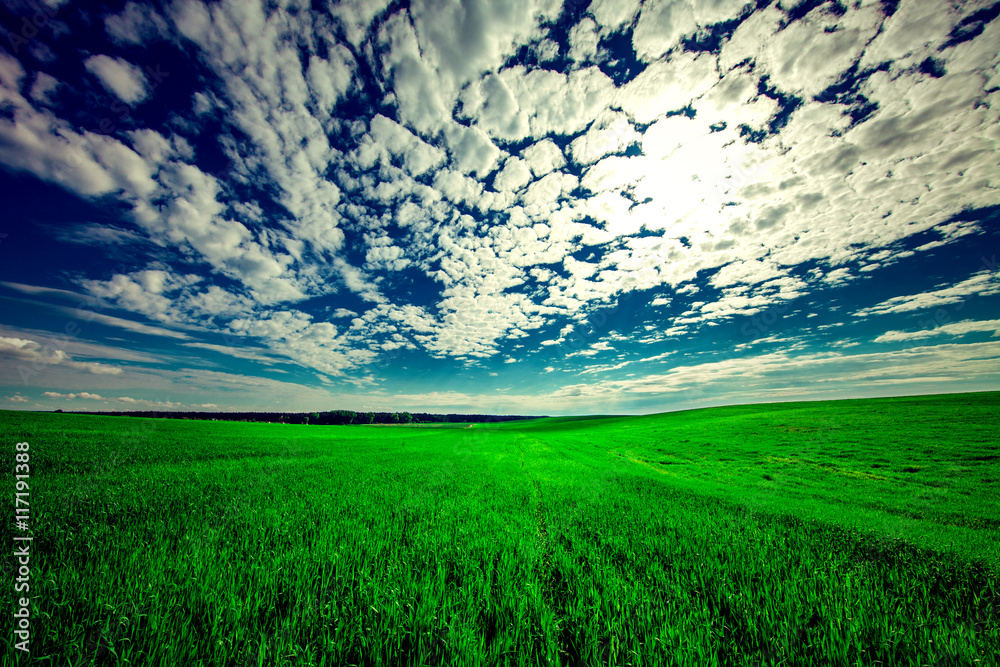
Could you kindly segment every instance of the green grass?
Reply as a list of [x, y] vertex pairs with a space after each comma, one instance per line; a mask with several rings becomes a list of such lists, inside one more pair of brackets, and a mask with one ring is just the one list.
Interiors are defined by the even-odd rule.
[[[2, 462], [13, 471], [13, 442], [31, 443], [32, 629], [30, 664], [49, 665], [760, 665], [992, 665], [1000, 651], [1000, 515], [994, 498], [1000, 497], [1000, 392], [913, 398], [739, 406], [642, 417], [561, 418], [457, 428], [421, 427], [331, 427], [184, 421], [0, 412], [7, 443]], [[14, 655], [8, 631], [3, 656]], [[6, 521], [2, 536], [10, 544], [12, 528]]]

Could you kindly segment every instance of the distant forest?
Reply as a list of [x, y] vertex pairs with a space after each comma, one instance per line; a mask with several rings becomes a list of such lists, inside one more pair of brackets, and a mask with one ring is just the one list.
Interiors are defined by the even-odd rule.
[[358, 412], [347, 410], [334, 410], [332, 411], [307, 413], [229, 412], [115, 411], [90, 412], [72, 411], [72, 414], [91, 414], [107, 416], [124, 416], [181, 419], [298, 424], [331, 425], [409, 424], [432, 423], [472, 423], [499, 422], [539, 418], [534, 416], [489, 415], [473, 414], [445, 414], [394, 412]]

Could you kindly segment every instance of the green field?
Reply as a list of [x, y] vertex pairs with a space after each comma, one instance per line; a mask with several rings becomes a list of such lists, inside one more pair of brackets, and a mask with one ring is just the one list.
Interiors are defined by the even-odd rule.
[[[0, 412], [5, 469], [13, 486], [14, 442], [30, 442], [31, 600], [31, 652], [24, 657], [5, 630], [4, 664], [177, 666], [354, 665], [995, 665], [1000, 651], [1000, 431], [1000, 392], [926, 397], [736, 406], [639, 417], [545, 419], [494, 425], [326, 427]], [[5, 615], [9, 620], [16, 595], [7, 589]], [[18, 533], [4, 521], [6, 545]]]

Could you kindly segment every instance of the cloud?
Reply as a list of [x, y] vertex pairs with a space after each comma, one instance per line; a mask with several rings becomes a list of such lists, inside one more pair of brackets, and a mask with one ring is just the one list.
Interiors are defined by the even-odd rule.
[[352, 45], [356, 47], [362, 46], [367, 31], [373, 20], [381, 14], [391, 2], [387, 0], [343, 0], [330, 8], [331, 14], [339, 20], [345, 31], [347, 38]]
[[265, 364], [272, 364], [279, 360], [262, 348], [256, 348], [249, 346], [243, 346], [237, 347], [197, 342], [191, 343], [182, 343], [187, 347], [209, 350], [233, 357], [261, 362]]
[[187, 333], [141, 323], [88, 310], [75, 309], [62, 307], [53, 307], [53, 309], [63, 312], [83, 322], [94, 322], [107, 326], [119, 328], [140, 334], [186, 340], [192, 337]]
[[127, 396], [121, 396], [111, 400], [130, 406], [139, 406], [156, 409], [171, 410], [181, 407], [182, 403], [170, 401], [159, 401], [147, 399], [138, 399]]
[[639, 10], [640, 0], [593, 0], [587, 10], [595, 17], [597, 25], [606, 33], [617, 32], [624, 25], [631, 23]]
[[597, 117], [586, 133], [579, 136], [569, 145], [569, 151], [574, 163], [582, 165], [591, 164], [607, 155], [620, 153], [634, 143], [638, 144], [643, 136], [635, 131], [624, 114], [611, 112], [606, 112]]
[[369, 168], [378, 162], [385, 166], [391, 166], [393, 158], [400, 159], [412, 176], [419, 176], [443, 163], [446, 156], [440, 149], [425, 142], [394, 121], [379, 114], [371, 120], [369, 133], [363, 139], [358, 148], [358, 161], [360, 166]]
[[410, 260], [403, 256], [405, 252], [402, 247], [392, 245], [392, 240], [384, 236], [366, 252], [366, 266], [373, 268], [382, 268], [397, 271], [401, 270], [410, 264]]
[[29, 96], [35, 101], [44, 105], [51, 105], [53, 102], [53, 95], [61, 84], [56, 78], [44, 72], [38, 72], [32, 85], [29, 91]]
[[[81, 285], [92, 295], [98, 298], [113, 301], [126, 310], [143, 314], [153, 320], [163, 323], [181, 322], [185, 319], [178, 311], [172, 298], [175, 293], [182, 293], [202, 280], [200, 276], [193, 274], [185, 274], [181, 275], [159, 269], [148, 269], [134, 272], [128, 275], [117, 274], [109, 280], [84, 279]], [[96, 314], [93, 318], [113, 326], [122, 326], [126, 328], [134, 325], [122, 324], [121, 320]], [[185, 334], [177, 332], [164, 333], [162, 328], [155, 333], [181, 338], [188, 338]], [[154, 333], [153, 329], [145, 328], [145, 333]]]
[[453, 164], [458, 171], [479, 177], [483, 177], [491, 171], [500, 155], [500, 151], [480, 127], [467, 128], [459, 125], [452, 125], [445, 129], [445, 136]]
[[161, 355], [114, 345], [93, 342], [83, 337], [84, 333], [91, 333], [86, 326], [86, 321], [78, 321], [67, 322], [60, 333], [35, 329], [16, 328], [0, 325], [0, 336], [8, 338], [17, 338], [37, 341], [43, 348], [60, 349], [73, 358], [81, 358], [122, 361], [152, 364], [167, 364], [168, 358]]
[[901, 2], [892, 16], [886, 19], [879, 35], [875, 37], [867, 48], [861, 62], [864, 67], [875, 66], [890, 62], [893, 69], [905, 70], [921, 62], [947, 40], [949, 34], [961, 19], [961, 9], [959, 5], [934, 7], [918, 2]]
[[739, 389], [745, 399], [766, 397], [775, 380], [780, 379], [778, 386], [802, 396], [812, 394], [811, 388], [818, 394], [855, 389], [857, 382], [920, 386], [929, 383], [948, 383], [959, 377], [981, 382], [998, 377], [996, 362], [1000, 355], [1000, 343], [924, 346], [898, 351], [863, 354], [820, 353], [795, 355], [781, 352], [677, 366], [664, 373], [648, 374], [638, 378], [607, 380], [591, 384], [568, 385], [553, 393], [553, 398], [578, 398], [591, 403], [602, 400], [616, 401], [641, 396], [669, 395], [686, 391], [688, 401], [709, 389], [718, 394], [726, 388]]
[[148, 239], [134, 231], [111, 226], [92, 224], [86, 224], [67, 229], [60, 229], [55, 233], [59, 239], [65, 242], [89, 246], [103, 245], [112, 246], [138, 245], [148, 243]]
[[18, 403], [29, 402], [28, 398], [24, 396], [19, 394], [14, 394], [16, 395], [6, 397], [9, 401]]
[[571, 134], [584, 129], [599, 112], [604, 109], [615, 94], [614, 84], [596, 67], [587, 67], [571, 71], [567, 74], [541, 69], [528, 70], [523, 66], [517, 65], [485, 78], [482, 82], [471, 87], [462, 99], [462, 113], [464, 117], [478, 119], [477, 126], [493, 137], [506, 140], [518, 140], [529, 137], [541, 138], [550, 134]]
[[[250, 141], [233, 146], [233, 162], [258, 164], [276, 188], [277, 200], [291, 215], [279, 221], [288, 234], [273, 232], [274, 243], [258, 243], [245, 225], [221, 217], [223, 209], [216, 199], [221, 189], [218, 181], [189, 166], [173, 171], [166, 185], [173, 191], [191, 192], [170, 208], [167, 223], [218, 270], [247, 284], [258, 299], [268, 304], [303, 299], [305, 286], [289, 271], [302, 244], [323, 256], [336, 252], [343, 246], [344, 234], [337, 209], [342, 191], [326, 175], [332, 160], [340, 154], [329, 145], [328, 130], [332, 130], [332, 107], [353, 84], [354, 59], [345, 47], [330, 47], [324, 59], [313, 53], [305, 67], [293, 45], [300, 35], [311, 35], [336, 41], [329, 24], [314, 19], [311, 13], [290, 14], [280, 10], [269, 16], [256, 4], [222, 5], [211, 13], [194, 0], [175, 4], [172, 16], [182, 35], [200, 47], [203, 59], [220, 80], [226, 103], [236, 110], [230, 120]], [[241, 33], [254, 34], [254, 49], [246, 49]]]
[[348, 371], [370, 362], [379, 355], [370, 348], [360, 349], [360, 339], [366, 339], [369, 344], [374, 342], [362, 332], [342, 332], [330, 322], [314, 322], [312, 315], [299, 311], [265, 311], [252, 318], [238, 318], [230, 321], [228, 326], [230, 335], [252, 337], [263, 342], [273, 354], [286, 357], [305, 367], [315, 369], [332, 376], [341, 377]]
[[8, 288], [25, 294], [51, 296], [61, 299], [82, 302], [94, 299], [78, 292], [43, 286], [38, 286], [6, 281], [0, 281], [0, 284]]
[[523, 43], [530, 41], [539, 34], [538, 22], [557, 18], [562, 3], [551, 0], [472, 0], [462, 3], [445, 0], [421, 0], [411, 5], [410, 12], [423, 56], [433, 67], [440, 85], [446, 89], [456, 90], [486, 71], [494, 70]]
[[893, 297], [871, 307], [856, 311], [855, 315], [861, 317], [906, 312], [936, 308], [961, 303], [970, 298], [988, 296], [1000, 293], [1000, 280], [995, 273], [986, 268], [975, 273], [971, 277], [951, 286], [920, 293]]
[[138, 196], [147, 196], [156, 189], [149, 166], [144, 163], [139, 155], [113, 138], [84, 131], [79, 133], [67, 122], [57, 118], [49, 110], [37, 111], [18, 91], [17, 82], [23, 73], [18, 62], [0, 53], [0, 98], [17, 110], [17, 122], [0, 124], [0, 161], [10, 169], [32, 173], [44, 180], [51, 181], [85, 197], [95, 197], [113, 193], [125, 193]]
[[493, 185], [494, 189], [501, 191], [514, 191], [519, 190], [527, 184], [532, 178], [532, 174], [524, 161], [516, 157], [511, 157], [506, 162], [503, 169], [498, 173], [494, 180]]
[[[647, 61], [655, 60], [668, 50], [676, 46], [680, 37], [694, 32], [700, 27], [704, 27], [737, 16], [746, 4], [746, 0], [652, 0], [643, 4], [642, 10], [633, 34], [633, 46], [638, 56]], [[630, 3], [626, 2], [623, 6], [627, 7]]]
[[140, 45], [157, 38], [164, 38], [168, 33], [168, 24], [162, 16], [150, 7], [134, 2], [128, 2], [119, 14], [108, 15], [104, 20], [105, 29], [114, 40], [120, 43]]
[[88, 58], [84, 61], [85, 68], [94, 75], [106, 89], [127, 104], [136, 104], [146, 99], [149, 94], [149, 86], [145, 76], [140, 68], [120, 58], [114, 58], [104, 55], [96, 55]]
[[521, 157], [535, 177], [541, 177], [555, 170], [561, 169], [567, 164], [561, 151], [551, 139], [545, 139], [531, 145], [522, 151]]
[[684, 53], [666, 60], [658, 60], [650, 65], [640, 74], [620, 89], [618, 96], [622, 108], [635, 121], [642, 124], [649, 123], [671, 111], [678, 111], [702, 95], [718, 82], [719, 78], [714, 59], [706, 54], [690, 54]]
[[861, 54], [867, 43], [878, 31], [883, 18], [880, 6], [873, 2], [862, 8], [849, 10], [842, 16], [838, 16], [825, 6], [817, 7], [802, 19], [794, 22], [776, 34], [760, 41], [762, 49], [756, 59], [759, 66], [770, 75], [771, 80], [782, 90], [809, 97], [819, 93], [835, 82]]
[[51, 345], [44, 345], [34, 340], [28, 339], [4, 337], [0, 336], [0, 355], [12, 363], [17, 364], [17, 371], [23, 375], [25, 380], [46, 367], [59, 366], [96, 375], [117, 375], [123, 373], [120, 367], [94, 362], [86, 362], [74, 361], [68, 353]]
[[63, 394], [51, 391], [45, 391], [42, 395], [50, 398], [67, 399], [71, 400], [78, 398], [89, 400], [105, 400], [103, 396], [87, 392], [83, 392]]
[[599, 42], [598, 27], [594, 20], [589, 18], [585, 18], [570, 30], [568, 38], [570, 48], [568, 56], [579, 63], [585, 63], [594, 59], [598, 54], [598, 46]]
[[940, 336], [961, 336], [976, 332], [993, 332], [993, 336], [1000, 336], [1000, 320], [990, 320], [980, 321], [966, 320], [961, 322], [946, 324], [930, 329], [907, 332], [890, 330], [874, 339], [875, 343], [917, 340]]

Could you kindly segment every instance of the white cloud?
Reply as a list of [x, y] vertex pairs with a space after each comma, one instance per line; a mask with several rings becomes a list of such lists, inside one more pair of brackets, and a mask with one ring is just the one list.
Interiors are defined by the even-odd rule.
[[458, 88], [485, 72], [496, 69], [506, 57], [513, 54], [519, 44], [527, 42], [538, 35], [538, 21], [544, 19], [555, 19], [562, 5], [555, 0], [472, 0], [462, 3], [445, 0], [418, 0], [411, 5], [410, 11], [424, 57], [435, 65], [440, 83]]
[[549, 139], [544, 139], [528, 147], [522, 151], [521, 157], [536, 177], [541, 177], [555, 170], [561, 169], [566, 163], [564, 156], [558, 147]]
[[500, 151], [479, 127], [468, 128], [455, 124], [448, 127], [445, 133], [454, 166], [461, 172], [474, 175], [478, 177], [483, 177], [491, 171], [500, 155]]
[[174, 292], [178, 292], [199, 282], [201, 277], [192, 274], [178, 275], [161, 270], [152, 269], [134, 272], [128, 275], [118, 274], [106, 281], [85, 280], [81, 283], [89, 293], [99, 298], [113, 300], [125, 309], [143, 314], [151, 319], [161, 322], [174, 322], [182, 319], [169, 295]]
[[73, 400], [71, 399], [79, 398], [89, 400], [106, 400], [101, 395], [85, 392], [80, 392], [64, 394], [52, 391], [45, 391], [42, 395], [50, 398], [67, 399]]
[[121, 396], [111, 400], [131, 406], [140, 406], [148, 408], [166, 410], [172, 410], [181, 407], [182, 403], [171, 401], [159, 401], [147, 399], [138, 399], [127, 396]]
[[594, 59], [598, 53], [598, 27], [594, 20], [589, 18], [585, 18], [571, 29], [568, 38], [570, 46], [569, 54], [570, 58], [580, 63], [585, 63]]
[[83, 336], [93, 334], [86, 319], [67, 322], [61, 334], [43, 330], [14, 328], [0, 325], [0, 336], [10, 338], [33, 340], [41, 345], [43, 351], [59, 349], [74, 359], [79, 358], [122, 361], [150, 364], [160, 364], [167, 363], [168, 359], [164, 356], [126, 348], [92, 342]]
[[490, 90], [464, 97], [462, 114], [472, 118], [483, 117], [486, 122], [480, 125], [490, 135], [510, 140], [531, 137], [541, 138], [551, 133], [570, 134], [582, 130], [614, 97], [614, 84], [597, 67], [588, 67], [571, 71], [568, 75], [548, 70], [538, 69], [528, 70], [520, 65], [503, 70], [488, 81], [497, 81]]
[[390, 0], [342, 0], [336, 4], [331, 6], [329, 10], [340, 22], [344, 29], [348, 39], [356, 48], [362, 46], [367, 31], [373, 20], [383, 12], [390, 3]]
[[951, 286], [920, 293], [893, 297], [871, 307], [856, 311], [855, 316], [869, 316], [929, 309], [959, 304], [970, 298], [1000, 294], [1000, 277], [987, 269], [983, 269], [964, 280]]
[[[226, 100], [235, 110], [230, 120], [252, 140], [237, 147], [242, 152], [232, 156], [236, 164], [259, 163], [279, 190], [279, 201], [293, 216], [281, 221], [291, 236], [322, 254], [341, 249], [345, 237], [336, 208], [342, 193], [326, 176], [329, 164], [338, 154], [329, 144], [328, 133], [334, 120], [328, 115], [335, 98], [352, 79], [353, 61], [342, 48], [329, 48], [329, 58], [302, 63], [295, 41], [304, 34], [336, 41], [330, 26], [304, 11], [293, 15], [280, 9], [266, 16], [261, 6], [250, 3], [218, 5], [211, 14], [197, 2], [175, 4], [174, 20], [183, 35], [200, 46], [208, 63], [224, 83]], [[248, 240], [248, 235], [234, 222], [218, 219], [221, 209], [213, 200], [218, 193], [217, 182], [186, 170], [174, 180], [195, 181], [201, 201], [193, 210], [206, 211], [193, 223], [190, 209], [174, 211], [176, 224], [194, 224], [200, 227], [215, 227], [214, 234], [229, 241], [216, 252], [208, 252], [207, 242], [198, 249], [211, 257], [215, 266], [246, 282], [269, 303], [302, 298], [302, 288], [291, 278], [283, 277], [291, 261]], [[188, 183], [169, 183], [176, 190], [182, 190]], [[242, 34], [255, 35], [249, 43], [243, 39]], [[245, 259], [235, 262], [236, 253]]]
[[786, 18], [784, 13], [774, 4], [764, 9], [753, 13], [749, 18], [742, 22], [729, 40], [723, 45], [719, 58], [719, 67], [722, 72], [726, 72], [747, 59], [755, 60], [765, 45], [778, 30], [782, 22]]
[[885, 21], [881, 32], [866, 49], [861, 65], [867, 68], [889, 62], [895, 68], [902, 70], [922, 61], [947, 39], [948, 34], [960, 19], [960, 11], [956, 5], [932, 5], [912, 0], [904, 0], [899, 5], [894, 14]]
[[708, 123], [725, 122], [728, 126], [737, 127], [742, 124], [754, 129], [761, 128], [778, 110], [778, 103], [774, 100], [758, 93], [757, 76], [742, 67], [727, 72], [720, 81], [698, 100], [693, 105], [699, 117]]
[[609, 33], [617, 32], [622, 26], [632, 22], [639, 10], [639, 0], [593, 0], [588, 8], [589, 13], [593, 15], [602, 32]]
[[513, 92], [507, 82], [500, 76], [490, 73], [480, 81], [469, 86], [464, 92], [461, 98], [464, 115], [475, 118], [476, 124], [490, 135], [505, 140], [519, 140], [529, 135], [528, 115], [522, 112]]
[[369, 133], [358, 148], [359, 161], [363, 166], [371, 167], [376, 160], [389, 167], [392, 156], [401, 159], [411, 174], [417, 176], [441, 165], [446, 158], [443, 151], [426, 143], [395, 122], [381, 115], [377, 115], [371, 120]]
[[410, 259], [404, 256], [405, 252], [402, 247], [392, 245], [392, 241], [387, 236], [377, 240], [367, 252], [366, 257], [366, 266], [373, 268], [382, 268], [394, 271], [399, 271], [406, 267], [410, 264]]
[[47, 105], [53, 103], [52, 95], [58, 88], [62, 84], [56, 78], [44, 72], [38, 72], [29, 92], [30, 97], [36, 102]]
[[265, 349], [242, 345], [238, 347], [205, 343], [201, 342], [194, 342], [190, 343], [183, 343], [184, 346], [213, 351], [232, 357], [256, 361], [266, 364], [272, 364], [280, 360]]
[[311, 55], [306, 75], [309, 85], [309, 92], [314, 103], [322, 118], [327, 119], [332, 112], [335, 105], [354, 85], [352, 74], [355, 65], [352, 54], [342, 45], [330, 46], [328, 58], [322, 58], [316, 55]]
[[643, 4], [642, 11], [633, 35], [633, 45], [638, 56], [647, 61], [653, 61], [675, 46], [681, 37], [694, 32], [699, 28], [737, 16], [746, 4], [746, 0], [651, 0]]
[[669, 395], [684, 392], [688, 402], [709, 390], [715, 393], [738, 388], [744, 399], [768, 397], [775, 378], [782, 378], [778, 385], [799, 396], [820, 395], [855, 389], [857, 382], [921, 386], [930, 383], [945, 386], [959, 378], [982, 382], [998, 377], [996, 362], [1000, 357], [1000, 343], [926, 346], [897, 351], [863, 354], [826, 353], [797, 355], [778, 352], [674, 367], [665, 373], [649, 374], [633, 379], [614, 379], [591, 384], [568, 385], [552, 393], [553, 399], [577, 397], [586, 402], [634, 400], [641, 396]]
[[680, 110], [710, 89], [719, 79], [714, 58], [706, 54], [693, 54], [683, 53], [666, 60], [660, 60], [653, 63], [634, 79], [621, 88], [618, 96], [622, 109], [638, 123], [646, 124], [669, 112]]
[[804, 18], [794, 22], [771, 38], [761, 42], [762, 49], [756, 63], [770, 75], [772, 81], [782, 90], [810, 97], [822, 91], [834, 82], [860, 55], [866, 44], [877, 32], [882, 20], [881, 8], [875, 3], [860, 9], [851, 9], [842, 17], [838, 17], [825, 6], [817, 7]]
[[141, 69], [125, 60], [104, 55], [96, 55], [88, 58], [84, 61], [84, 65], [88, 71], [95, 75], [105, 88], [127, 104], [136, 104], [146, 99], [150, 92], [147, 80]]
[[581, 135], [570, 144], [569, 150], [574, 163], [582, 165], [592, 164], [606, 155], [623, 152], [631, 145], [640, 141], [643, 137], [632, 127], [624, 113], [606, 112], [596, 118], [594, 122], [586, 133]]
[[34, 340], [18, 338], [0, 337], [0, 356], [5, 357], [17, 366], [11, 366], [25, 376], [24, 381], [46, 368], [54, 366], [59, 366], [96, 375], [116, 375], [123, 372], [120, 367], [94, 362], [84, 362], [76, 361], [65, 351], [49, 344], [44, 345]]
[[108, 245], [106, 246], [137, 245], [148, 243], [148, 239], [133, 231], [104, 225], [90, 224], [61, 230], [57, 234], [59, 239], [66, 242], [90, 246]]
[[556, 59], [559, 55], [560, 45], [551, 39], [546, 38], [539, 42], [535, 50], [536, 56], [539, 63], [547, 63]]
[[493, 186], [495, 190], [502, 191], [515, 191], [520, 189], [526, 185], [531, 179], [532, 175], [525, 162], [519, 158], [515, 157], [510, 157], [506, 162], [503, 168], [494, 179]]
[[[142, 160], [140, 156], [113, 138], [86, 132], [78, 133], [66, 122], [58, 119], [48, 111], [37, 111], [18, 91], [17, 83], [22, 72], [16, 62], [0, 53], [0, 99], [17, 109], [17, 122], [0, 124], [0, 161], [12, 170], [29, 172], [45, 180], [56, 183], [85, 197], [94, 197], [116, 192], [138, 196], [148, 195], [156, 189], [151, 170]], [[11, 62], [18, 67], [9, 67]]]
[[86, 310], [57, 307], [56, 309], [86, 322], [95, 322], [107, 326], [119, 328], [141, 334], [178, 339], [190, 339], [190, 335], [183, 332], [154, 326]]
[[970, 333], [981, 332], [993, 332], [993, 336], [1000, 336], [1000, 320], [991, 320], [979, 321], [967, 320], [961, 322], [946, 324], [934, 328], [910, 332], [896, 331], [888, 331], [874, 339], [874, 342], [892, 342], [923, 339], [940, 336], [962, 336]]
[[168, 34], [168, 26], [166, 20], [158, 13], [150, 7], [133, 2], [128, 2], [120, 13], [106, 16], [104, 20], [105, 28], [109, 35], [118, 42], [137, 45], [142, 45], [156, 38], [162, 38]]

